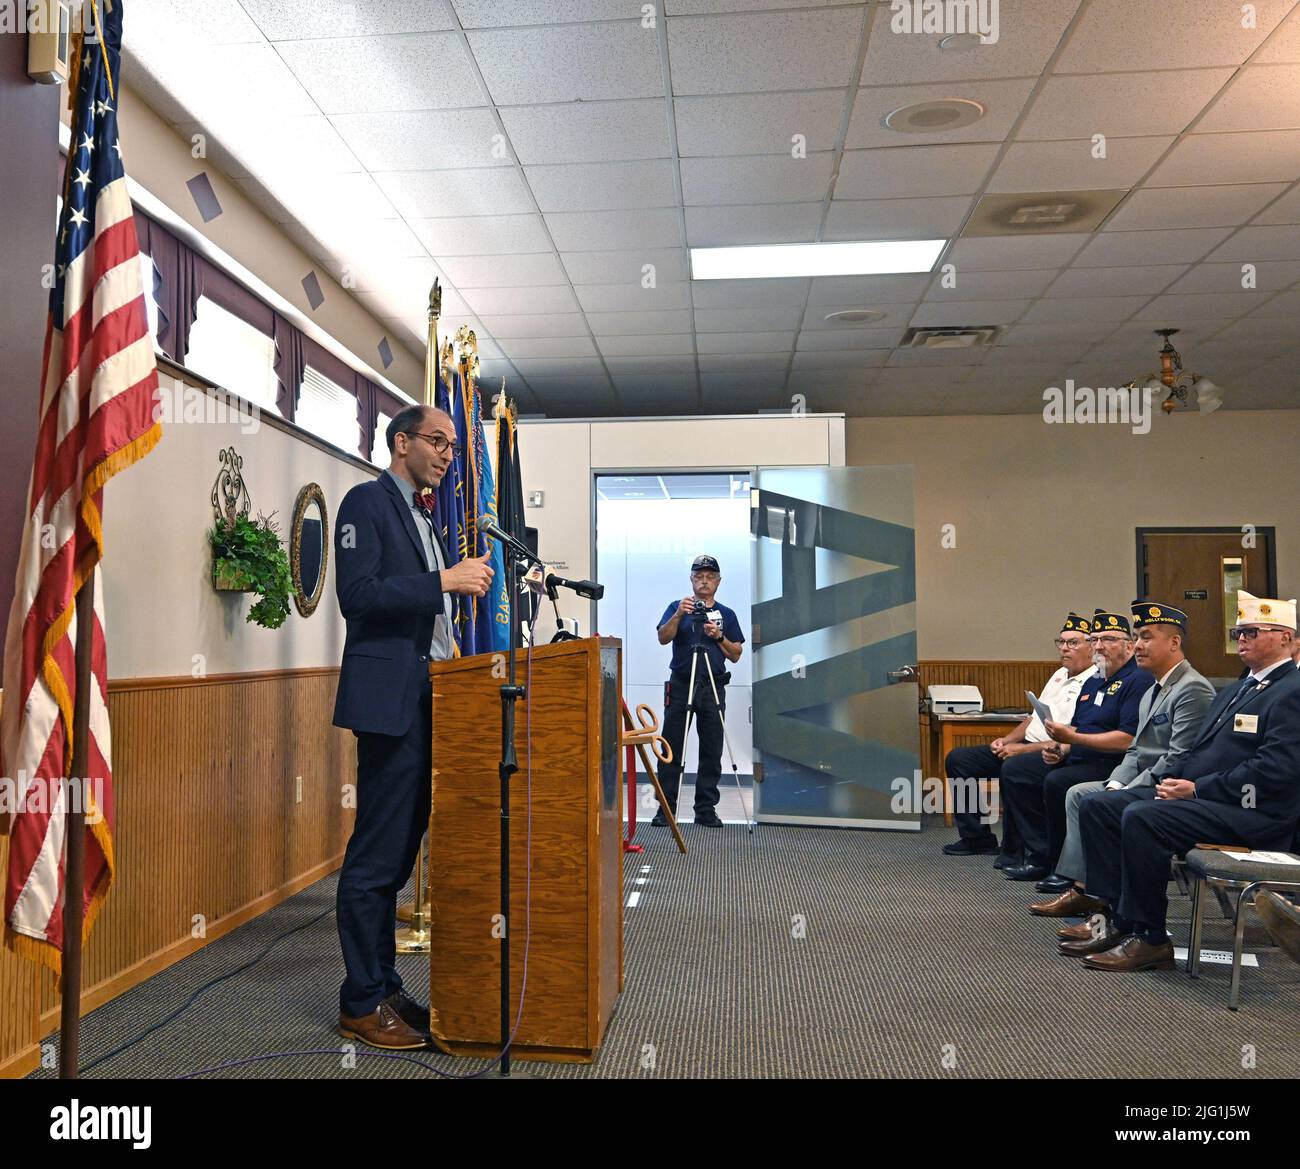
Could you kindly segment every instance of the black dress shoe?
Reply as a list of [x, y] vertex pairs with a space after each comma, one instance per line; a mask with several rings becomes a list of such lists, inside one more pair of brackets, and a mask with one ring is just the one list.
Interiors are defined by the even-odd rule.
[[650, 822], [651, 826], [662, 827], [668, 826], [668, 822], [661, 808], [653, 817]]
[[998, 855], [994, 862], [994, 868], [1003, 870], [1020, 865], [1023, 861], [1023, 856], [1020, 854], [1008, 854], [1004, 852]]
[[712, 809], [705, 809], [695, 812], [694, 823], [698, 825], [714, 827], [718, 826], [722, 826], [722, 821]]
[[430, 1015], [428, 1007], [422, 1006], [414, 1000], [403, 990], [399, 990], [384, 1000], [410, 1028], [428, 1034], [430, 1025]]
[[986, 855], [996, 852], [999, 846], [996, 837], [991, 836], [984, 840], [970, 840], [962, 838], [943, 847], [943, 853], [952, 856]]
[[1073, 886], [1073, 880], [1053, 874], [1035, 883], [1035, 889], [1039, 892], [1050, 894], [1061, 894]]
[[1039, 880], [1047, 876], [1048, 872], [1045, 866], [1030, 864], [1026, 864], [1018, 866], [1005, 868], [1003, 874], [1007, 880], [1020, 881]]

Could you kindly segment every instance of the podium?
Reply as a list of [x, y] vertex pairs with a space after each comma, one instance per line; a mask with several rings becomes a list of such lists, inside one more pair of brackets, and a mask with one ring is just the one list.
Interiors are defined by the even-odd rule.
[[[511, 781], [511, 885], [510, 962], [512, 1011], [517, 1011], [526, 968], [526, 994], [512, 1052], [515, 1058], [590, 1062], [596, 1055], [622, 986], [622, 798], [620, 737], [621, 643], [615, 638], [589, 638], [546, 645], [518, 654], [517, 677], [528, 693], [516, 706], [516, 748], [519, 770]], [[505, 682], [504, 655], [484, 654], [431, 664], [429, 671], [433, 696], [432, 789], [427, 886], [430, 906], [430, 1026], [437, 1047], [456, 1055], [494, 1055], [500, 1046], [500, 686]], [[529, 725], [531, 719], [531, 890], [529, 886]]]

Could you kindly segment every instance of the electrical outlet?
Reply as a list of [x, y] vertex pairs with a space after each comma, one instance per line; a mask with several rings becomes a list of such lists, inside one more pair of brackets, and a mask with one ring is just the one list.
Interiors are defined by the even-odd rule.
[[303, 788], [302, 775], [295, 776], [296, 791], [295, 802], [297, 803], [301, 803], [303, 798]]

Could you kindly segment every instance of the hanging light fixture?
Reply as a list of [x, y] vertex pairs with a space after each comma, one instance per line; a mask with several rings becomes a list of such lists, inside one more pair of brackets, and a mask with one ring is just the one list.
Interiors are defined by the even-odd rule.
[[1166, 328], [1153, 331], [1155, 335], [1164, 339], [1164, 344], [1159, 352], [1160, 372], [1148, 375], [1141, 388], [1153, 394], [1160, 393], [1166, 394], [1160, 406], [1167, 415], [1177, 409], [1195, 404], [1201, 413], [1210, 414], [1223, 405], [1222, 390], [1208, 378], [1194, 372], [1184, 372], [1181, 355], [1169, 340], [1180, 329]]

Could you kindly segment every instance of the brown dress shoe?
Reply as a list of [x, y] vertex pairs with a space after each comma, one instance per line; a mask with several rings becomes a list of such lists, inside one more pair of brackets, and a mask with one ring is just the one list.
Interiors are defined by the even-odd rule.
[[1057, 931], [1057, 937], [1066, 941], [1084, 941], [1095, 937], [1090, 919], [1074, 925], [1060, 927]]
[[1090, 932], [1088, 939], [1073, 941], [1064, 941], [1059, 944], [1058, 949], [1060, 953], [1069, 956], [1083, 958], [1112, 949], [1122, 940], [1122, 935], [1112, 930], [1108, 931], [1100, 937], [1092, 937]]
[[1092, 954], [1084, 958], [1084, 964], [1093, 969], [1125, 972], [1152, 969], [1173, 969], [1175, 962], [1172, 942], [1168, 941], [1158, 945], [1153, 945], [1137, 935], [1127, 935], [1109, 950]]
[[1077, 888], [1073, 887], [1056, 897], [1044, 902], [1031, 904], [1029, 908], [1030, 912], [1036, 915], [1053, 917], [1086, 916], [1106, 910], [1105, 903], [1087, 895]]
[[428, 1046], [428, 1037], [410, 1026], [390, 1004], [389, 1000], [383, 1000], [374, 1012], [361, 1018], [355, 1018], [340, 1014], [338, 1030], [344, 1037], [356, 1039], [369, 1046], [387, 1050], [408, 1050], [421, 1049]]

